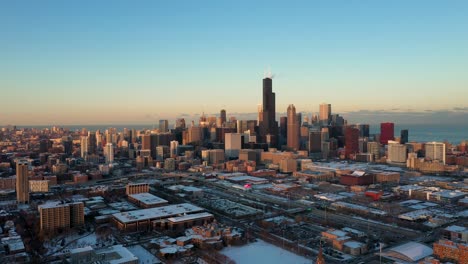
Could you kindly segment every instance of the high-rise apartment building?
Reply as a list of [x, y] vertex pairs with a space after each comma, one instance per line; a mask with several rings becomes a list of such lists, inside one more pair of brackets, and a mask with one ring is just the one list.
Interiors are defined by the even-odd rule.
[[83, 202], [71, 203], [53, 202], [49, 202], [38, 206], [38, 210], [40, 215], [40, 228], [42, 232], [53, 233], [58, 232], [60, 229], [65, 230], [71, 227], [76, 227], [80, 226], [84, 224], [84, 206]]
[[81, 136], [81, 144], [80, 148], [81, 152], [81, 157], [85, 159], [88, 154], [88, 147], [89, 145], [88, 138], [89, 140], [88, 136]]
[[270, 146], [277, 147], [278, 125], [276, 118], [276, 108], [275, 93], [272, 92], [272, 77], [267, 77], [263, 79], [263, 102], [261, 110], [259, 113], [261, 112], [261, 116], [259, 124], [259, 137], [261, 143], [267, 143], [267, 136], [269, 134]]
[[405, 163], [407, 159], [407, 146], [396, 141], [390, 141], [392, 140], [388, 141], [388, 153], [387, 162], [394, 163]]
[[444, 143], [440, 142], [429, 142], [425, 144], [425, 158], [434, 161], [439, 161], [443, 163], [444, 165], [446, 162], [446, 147]]
[[384, 123], [381, 123], [380, 143], [384, 145], [388, 144], [389, 139], [390, 140], [394, 140], [394, 123], [388, 122]]
[[296, 109], [294, 105], [292, 104], [288, 106], [287, 111], [287, 144], [288, 148], [290, 148], [294, 150], [299, 150], [299, 126], [297, 117], [296, 113]]
[[29, 163], [25, 160], [18, 160], [16, 163], [16, 186], [17, 202], [20, 203], [29, 203], [29, 186], [28, 169]]
[[380, 144], [377, 142], [368, 142], [367, 145], [367, 152], [373, 155], [373, 160], [377, 160], [380, 159]]
[[114, 147], [112, 143], [107, 143], [104, 152], [105, 152], [106, 162], [107, 164], [113, 163], [114, 159]]
[[331, 104], [322, 103], [319, 107], [319, 120], [322, 125], [328, 125], [331, 121]]

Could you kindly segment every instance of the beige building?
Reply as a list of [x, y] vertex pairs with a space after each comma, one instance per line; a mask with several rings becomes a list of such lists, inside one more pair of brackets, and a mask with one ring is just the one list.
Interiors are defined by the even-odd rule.
[[37, 192], [49, 192], [49, 181], [47, 180], [30, 180], [29, 183], [29, 188], [30, 192], [34, 193]]
[[149, 184], [147, 183], [130, 183], [126, 185], [126, 195], [136, 194], [141, 193], [148, 193], [149, 191]]
[[38, 210], [40, 214], [40, 227], [41, 231], [54, 233], [61, 229], [67, 230], [71, 227], [79, 226], [84, 224], [84, 204], [81, 202], [64, 204], [66, 203], [56, 202], [51, 202], [38, 206]]

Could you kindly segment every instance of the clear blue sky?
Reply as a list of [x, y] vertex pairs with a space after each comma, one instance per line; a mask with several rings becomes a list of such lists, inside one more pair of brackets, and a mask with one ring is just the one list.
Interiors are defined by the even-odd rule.
[[225, 107], [229, 113], [253, 113], [261, 101], [261, 80], [268, 65], [276, 75], [274, 81], [278, 112], [285, 112], [289, 103], [294, 103], [298, 111], [317, 112], [319, 102], [331, 102], [334, 111], [342, 113], [374, 110], [403, 112], [450, 111], [455, 107], [466, 114], [468, 93], [468, 1], [413, 0], [391, 1], [308, 1], [1, 1], [0, 6], [0, 124], [86, 124], [109, 123], [151, 123], [160, 118], [173, 118], [184, 113], [214, 113]]

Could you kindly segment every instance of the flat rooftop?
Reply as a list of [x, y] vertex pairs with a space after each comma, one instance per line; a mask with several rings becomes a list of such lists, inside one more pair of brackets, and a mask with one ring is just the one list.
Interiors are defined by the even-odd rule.
[[175, 217], [171, 217], [167, 220], [173, 223], [176, 223], [193, 220], [210, 217], [213, 217], [213, 215], [209, 213], [203, 212], [201, 213], [199, 213], [187, 215]]
[[136, 194], [132, 194], [128, 196], [136, 200], [137, 200], [142, 203], [148, 205], [153, 205], [166, 204], [169, 202], [166, 200], [156, 196], [149, 193], [140, 193]]
[[197, 213], [204, 211], [204, 209], [194, 205], [187, 203], [183, 203], [181, 204], [164, 206], [162, 207], [153, 208], [137, 210], [132, 211], [113, 214], [113, 217], [120, 222], [125, 223], [129, 223], [147, 220], [154, 220], [164, 218], [174, 217], [179, 216], [186, 214]]

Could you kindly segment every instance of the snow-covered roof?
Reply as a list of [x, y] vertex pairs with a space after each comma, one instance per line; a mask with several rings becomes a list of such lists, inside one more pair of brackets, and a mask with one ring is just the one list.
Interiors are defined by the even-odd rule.
[[[107, 256], [112, 256], [113, 259], [109, 260], [109, 263], [112, 264], [131, 263], [130, 262], [138, 261], [138, 258], [131, 252], [125, 247], [121, 245], [117, 245], [101, 250], [98, 251], [98, 254], [104, 254]], [[118, 257], [113, 253], [115, 253], [120, 257]]]
[[468, 231], [466, 227], [456, 226], [458, 225], [451, 225], [453, 226], [448, 226], [445, 230], [452, 232], [461, 232]]
[[344, 245], [344, 246], [355, 249], [357, 248], [361, 248], [364, 244], [356, 241], [347, 241], [349, 242], [345, 242]]
[[168, 218], [168, 221], [175, 223], [187, 221], [197, 219], [205, 218], [209, 217], [213, 217], [213, 215], [209, 213], [203, 212], [201, 213], [199, 213], [175, 217]]
[[128, 196], [143, 203], [147, 205], [156, 205], [165, 204], [169, 202], [166, 200], [149, 193], [140, 193], [136, 194], [132, 194]]
[[131, 211], [113, 214], [114, 218], [123, 223], [128, 223], [140, 221], [145, 220], [151, 220], [171, 217], [184, 214], [195, 213], [204, 211], [204, 209], [194, 205], [187, 203], [181, 203], [183, 204], [170, 205], [161, 207]]
[[432, 248], [421, 243], [415, 242], [409, 242], [390, 249], [382, 255], [398, 259], [409, 262], [415, 262], [433, 254]]

